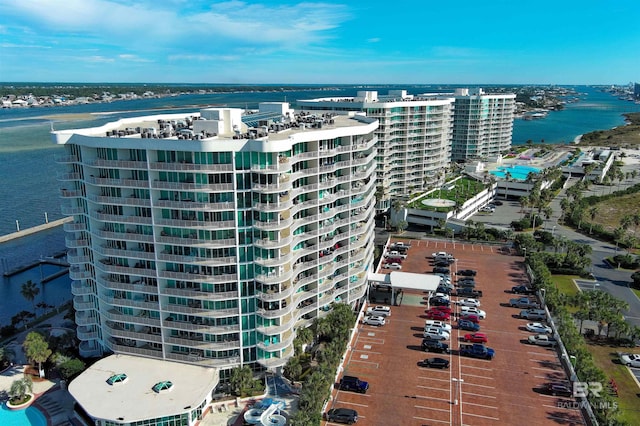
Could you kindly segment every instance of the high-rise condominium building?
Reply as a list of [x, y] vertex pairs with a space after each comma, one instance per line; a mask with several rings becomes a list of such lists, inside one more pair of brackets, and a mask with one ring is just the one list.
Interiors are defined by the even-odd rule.
[[451, 160], [458, 162], [473, 159], [478, 159], [496, 156], [511, 148], [516, 94], [487, 94], [481, 89], [456, 89], [455, 94], [455, 111], [453, 123], [453, 137], [451, 147]]
[[451, 146], [454, 100], [453, 96], [434, 95], [408, 95], [405, 90], [392, 90], [386, 95], [380, 95], [375, 91], [359, 91], [355, 97], [341, 98], [325, 98], [297, 101], [298, 106], [306, 111], [363, 111], [368, 116], [379, 120], [380, 126], [375, 132], [378, 139], [377, 150], [377, 171], [378, 201], [376, 208], [379, 213], [388, 210], [393, 198], [406, 196], [415, 192], [433, 188], [444, 181], [444, 172], [451, 160]]
[[192, 114], [171, 114], [123, 119], [100, 127], [53, 132], [54, 141], [65, 146], [65, 154], [56, 159], [65, 170], [60, 176], [64, 213], [74, 218], [65, 227], [81, 355], [98, 356], [112, 352], [218, 367], [222, 370], [250, 363], [272, 369], [283, 366], [293, 353], [294, 331], [329, 313], [334, 302], [353, 304], [364, 296], [368, 272], [373, 262], [374, 242], [376, 130], [378, 122], [362, 115], [296, 114], [284, 103], [265, 103], [258, 114], [243, 115], [239, 109], [205, 109]]

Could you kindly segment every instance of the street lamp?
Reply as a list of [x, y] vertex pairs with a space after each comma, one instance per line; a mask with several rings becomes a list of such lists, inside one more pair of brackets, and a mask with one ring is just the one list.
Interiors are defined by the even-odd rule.
[[556, 225], [555, 224], [552, 228], [552, 230], [551, 234], [552, 238], [554, 237], [555, 229], [556, 229]]
[[524, 257], [525, 260], [526, 258], [526, 251], [527, 251], [525, 247], [523, 247]]
[[461, 397], [461, 386], [464, 381], [463, 379], [454, 378], [450, 379], [452, 380], [454, 387], [453, 396], [454, 394], [454, 399], [453, 404], [455, 405], [459, 405], [458, 396], [459, 393]]
[[541, 304], [541, 305], [544, 309], [545, 303], [546, 289], [544, 288], [540, 288]]

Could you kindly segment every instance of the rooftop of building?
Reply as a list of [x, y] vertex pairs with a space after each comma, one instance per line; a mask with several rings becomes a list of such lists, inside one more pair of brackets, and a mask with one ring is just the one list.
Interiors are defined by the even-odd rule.
[[154, 359], [124, 355], [112, 355], [96, 362], [70, 383], [69, 391], [79, 404], [94, 418], [109, 419], [119, 422], [130, 422], [173, 415], [187, 411], [198, 406], [217, 385], [219, 378], [217, 369]]

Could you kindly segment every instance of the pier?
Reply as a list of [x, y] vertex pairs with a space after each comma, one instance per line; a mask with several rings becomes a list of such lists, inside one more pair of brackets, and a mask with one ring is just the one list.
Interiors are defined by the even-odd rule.
[[16, 239], [37, 233], [38, 232], [60, 226], [67, 222], [73, 221], [73, 217], [68, 217], [53, 221], [40, 225], [23, 230], [1, 236], [0, 237], [0, 244]]

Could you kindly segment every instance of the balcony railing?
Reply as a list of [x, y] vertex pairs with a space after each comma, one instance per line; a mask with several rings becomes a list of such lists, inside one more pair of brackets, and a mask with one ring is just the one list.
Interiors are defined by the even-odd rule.
[[225, 309], [217, 309], [219, 310], [212, 309], [193, 307], [188, 306], [169, 303], [164, 308], [164, 312], [179, 313], [189, 315], [205, 317], [212, 318], [218, 318], [225, 317], [236, 316], [240, 314], [239, 308]]
[[151, 183], [151, 189], [163, 189], [185, 191], [199, 191], [222, 192], [233, 192], [234, 188], [233, 183], [223, 184], [206, 184], [187, 182], [170, 182], [154, 180]]
[[271, 301], [284, 299], [290, 296], [295, 290], [294, 286], [288, 286], [281, 291], [277, 291], [257, 292], [257, 296], [260, 300], [267, 301]]
[[119, 187], [145, 188], [149, 188], [149, 180], [127, 179], [102, 178], [91, 176], [86, 179], [87, 183], [98, 186]]
[[236, 245], [236, 239], [205, 240], [194, 238], [176, 237], [164, 235], [161, 234], [157, 238], [157, 242], [176, 245], [187, 246], [210, 247], [232, 247]]
[[109, 310], [101, 312], [102, 316], [107, 319], [112, 321], [153, 326], [156, 327], [160, 327], [161, 323], [159, 318], [153, 318], [146, 316], [143, 314], [136, 315], [132, 315], [124, 314], [114, 309]]
[[234, 168], [233, 164], [199, 164], [183, 162], [150, 162], [148, 167], [152, 170], [181, 171], [199, 171], [222, 172], [233, 172]]
[[276, 343], [270, 343], [258, 342], [257, 347], [263, 350], [268, 352], [279, 351], [288, 347], [291, 345], [295, 337], [295, 333], [291, 332], [281, 341]]
[[214, 359], [212, 358], [207, 358], [197, 355], [191, 355], [172, 352], [166, 354], [166, 359], [178, 361], [202, 366], [223, 368], [225, 369], [239, 366], [240, 362], [240, 357], [238, 356]]
[[154, 202], [154, 206], [173, 209], [194, 210], [219, 211], [233, 210], [235, 208], [235, 204], [232, 202], [225, 202], [213, 203], [190, 201], [180, 201], [162, 200], [158, 200]]
[[90, 216], [95, 219], [102, 221], [109, 222], [125, 223], [147, 225], [152, 225], [152, 218], [143, 216], [127, 216], [112, 214], [107, 214], [94, 211], [90, 211]]
[[108, 239], [128, 241], [143, 242], [153, 242], [153, 235], [149, 235], [135, 232], [116, 232], [100, 230], [92, 230], [91, 233], [99, 237]]
[[88, 285], [81, 281], [72, 281], [71, 286], [71, 293], [75, 296], [80, 296], [93, 294], [96, 291], [89, 285]]
[[87, 198], [91, 201], [96, 203], [103, 204], [125, 205], [130, 206], [134, 206], [151, 207], [151, 200], [147, 198], [136, 198], [132, 196], [126, 197], [115, 197], [105, 196], [89, 195]]
[[287, 350], [278, 357], [264, 358], [260, 358], [257, 360], [258, 364], [259, 364], [266, 368], [271, 369], [284, 366], [287, 362], [290, 357], [293, 356], [293, 347], [289, 347]]
[[173, 296], [191, 298], [201, 300], [210, 300], [212, 301], [238, 299], [238, 292], [220, 292], [210, 293], [212, 292], [199, 291], [194, 289], [172, 288], [160, 288], [160, 294], [169, 296]]
[[158, 225], [174, 227], [179, 228], [202, 229], [210, 229], [231, 228], [235, 227], [235, 221], [220, 221], [192, 220], [170, 219], [156, 219], [156, 224]]
[[176, 280], [187, 281], [199, 282], [216, 283], [237, 282], [238, 278], [237, 274], [213, 275], [209, 275], [196, 273], [182, 272], [170, 271], [162, 270], [157, 273], [161, 278], [176, 279]]

